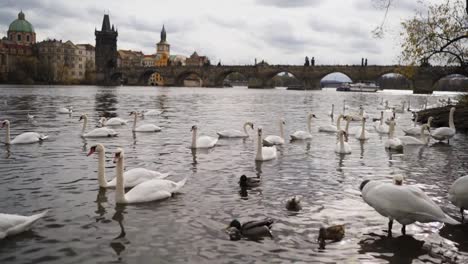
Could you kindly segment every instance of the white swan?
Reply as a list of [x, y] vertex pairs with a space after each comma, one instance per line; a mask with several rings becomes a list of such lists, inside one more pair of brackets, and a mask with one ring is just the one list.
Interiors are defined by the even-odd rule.
[[101, 117], [101, 118], [99, 121], [99, 122], [101, 125], [102, 126], [117, 126], [126, 125], [128, 121], [121, 118], [116, 117], [108, 119], [105, 117]]
[[14, 139], [10, 141], [10, 124], [9, 120], [4, 120], [2, 123], [2, 128], [6, 126], [6, 135], [5, 144], [28, 144], [32, 143], [41, 142], [46, 139], [49, 137], [35, 132], [27, 132], [17, 135]]
[[316, 117], [314, 114], [310, 113], [309, 113], [307, 117], [307, 127], [308, 131], [297, 131], [290, 135], [292, 141], [293, 140], [301, 140], [310, 139], [312, 138], [311, 129], [311, 119]]
[[468, 208], [468, 176], [464, 176], [459, 178], [450, 186], [449, 193], [448, 197], [451, 202], [460, 209], [462, 224], [464, 221], [464, 210]]
[[[162, 179], [167, 177], [170, 173], [161, 173], [157, 171], [150, 170], [143, 168], [134, 168], [124, 172], [124, 184], [126, 188], [133, 187], [145, 181], [156, 179]], [[107, 182], [105, 174], [105, 147], [101, 144], [98, 143], [90, 148], [89, 153], [86, 155], [89, 156], [96, 152], [98, 153], [98, 181], [101, 188], [111, 188], [116, 186], [116, 178], [112, 179], [111, 181]]]
[[359, 108], [359, 113], [357, 114], [352, 114], [348, 115], [352, 118], [352, 121], [361, 121], [363, 117], [364, 118], [366, 118], [369, 116], [365, 113], [364, 109], [362, 105], [360, 105]]
[[124, 150], [120, 148], [115, 152], [114, 163], [117, 163], [116, 168], [116, 184], [115, 199], [117, 204], [125, 204], [155, 201], [168, 198], [172, 196], [172, 194], [178, 192], [183, 187], [186, 182], [187, 178], [184, 179], [178, 182], [162, 179], [154, 179], [143, 182], [135, 186], [125, 194], [124, 175]]
[[332, 104], [332, 108], [328, 115], [328, 117], [329, 115], [332, 119], [334, 115], [334, 104]]
[[394, 136], [395, 128], [395, 121], [391, 120], [389, 126], [389, 137], [386, 141], [385, 144], [385, 148], [388, 149], [396, 150], [400, 151], [403, 150], [403, 145], [401, 141], [401, 140]]
[[129, 114], [134, 116], [134, 119], [132, 131], [137, 132], [160, 132], [161, 130], [161, 128], [160, 127], [153, 124], [144, 124], [137, 127], [137, 125], [136, 127], [138, 117], [138, 113], [134, 111], [133, 111]]
[[355, 138], [359, 140], [365, 140], [369, 139], [369, 133], [365, 128], [366, 118], [363, 117], [362, 119], [362, 123], [360, 132], [355, 134]]
[[428, 144], [429, 141], [425, 133], [424, 134], [424, 130], [428, 130], [429, 132], [429, 128], [427, 124], [423, 124], [420, 128], [420, 139], [410, 136], [405, 136], [399, 137], [399, 138], [403, 145], [424, 145]]
[[381, 134], [388, 134], [389, 132], [389, 126], [385, 124], [384, 123], [384, 113], [385, 112], [381, 111], [381, 115], [380, 120], [374, 123], [374, 125], [375, 131]]
[[192, 149], [201, 148], [211, 148], [215, 146], [218, 140], [218, 138], [211, 137], [207, 136], [201, 136], [197, 138], [197, 130], [198, 130], [197, 126], [193, 125], [191, 129], [192, 135], [192, 140], [191, 147]]
[[262, 128], [258, 128], [257, 150], [255, 161], [265, 161], [275, 159], [277, 155], [276, 146], [266, 147], [262, 146]]
[[25, 216], [13, 214], [8, 214], [0, 213], [0, 240], [8, 236], [15, 235], [25, 231], [29, 230], [34, 223], [38, 220], [46, 215], [48, 211], [47, 210], [41, 213], [29, 216]]
[[405, 236], [405, 226], [417, 221], [422, 223], [435, 222], [443, 222], [449, 224], [459, 224], [456, 220], [445, 214], [435, 202], [430, 199], [422, 190], [415, 186], [405, 185], [398, 185], [391, 183], [372, 181], [366, 180], [361, 183], [360, 188], [362, 194], [363, 200], [380, 214], [385, 217], [389, 217], [388, 231], [388, 235], [391, 236], [393, 220], [398, 221], [402, 226], [402, 232]]
[[402, 105], [395, 105], [394, 107], [394, 111], [397, 113], [405, 113], [406, 109], [405, 110], [406, 102], [407, 101], [402, 101]]
[[217, 132], [217, 134], [219, 137], [220, 138], [248, 138], [249, 136], [249, 134], [247, 132], [247, 127], [250, 127], [253, 131], [254, 127], [254, 126], [252, 122], [245, 122], [243, 126], [243, 132], [238, 130], [232, 129], [225, 130]]
[[450, 108], [449, 121], [449, 127], [440, 127], [434, 130], [431, 134], [431, 136], [435, 139], [439, 141], [447, 140], [448, 144], [450, 139], [451, 138], [455, 135], [456, 131], [454, 123], [454, 117], [455, 107]]
[[154, 109], [146, 109], [141, 112], [141, 114], [144, 116], [155, 116], [160, 115], [165, 111], [162, 111]]
[[342, 118], [343, 118], [343, 115], [339, 115], [337, 119], [337, 121], [336, 126], [332, 124], [321, 126], [318, 129], [319, 132], [326, 132], [335, 133], [341, 129], [340, 123]]
[[60, 114], [72, 114], [73, 110], [73, 108], [71, 106], [67, 108], [66, 107], [60, 108], [56, 111]]
[[[421, 132], [421, 126], [414, 126], [414, 127], [406, 129], [403, 129], [403, 132], [407, 135], [419, 135]], [[428, 127], [430, 128], [433, 118], [432, 116], [428, 118], [427, 123]], [[428, 130], [424, 130], [424, 133], [427, 135], [429, 135], [429, 128]], [[417, 112], [416, 114], [416, 119], [417, 117]]]
[[382, 102], [377, 108], [377, 110], [386, 110], [390, 108], [389, 105], [389, 104], [388, 100], [385, 100], [385, 106]]
[[[351, 147], [349, 146], [346, 132], [342, 130], [341, 130], [339, 131], [338, 132], [338, 141], [336, 144], [335, 151], [336, 153], [345, 154], [350, 154], [351, 152]], [[346, 137], [346, 141], [345, 139]]]
[[86, 128], [87, 126], [88, 118], [87, 114], [83, 114], [82, 116], [81, 114], [79, 121], [84, 120], [81, 134], [83, 138], [84, 137], [90, 137], [88, 138], [98, 137], [113, 137], [118, 135], [118, 133], [111, 129], [105, 127], [99, 128], [97, 128], [87, 133], [85, 133]]
[[269, 135], [263, 139], [263, 145], [268, 146], [278, 145], [282, 145], [285, 143], [284, 136], [284, 130], [285, 120], [281, 118], [279, 121], [280, 132], [280, 136], [273, 135]]

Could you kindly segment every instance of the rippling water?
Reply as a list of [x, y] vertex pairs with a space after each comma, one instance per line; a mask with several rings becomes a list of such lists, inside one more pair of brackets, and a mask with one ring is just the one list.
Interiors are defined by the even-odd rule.
[[[0, 263], [106, 263], [120, 261], [126, 263], [250, 263], [256, 261], [272, 263], [305, 262], [339, 262], [396, 263], [453, 261], [460, 262], [468, 256], [467, 227], [451, 227], [440, 224], [416, 224], [406, 227], [411, 237], [400, 237], [399, 224], [394, 225], [394, 239], [386, 239], [387, 220], [362, 201], [358, 187], [363, 179], [390, 180], [396, 174], [404, 174], [408, 184], [417, 184], [449, 214], [460, 220], [458, 210], [447, 201], [447, 191], [453, 180], [465, 175], [468, 167], [468, 136], [458, 133], [449, 145], [432, 143], [427, 147], [406, 148], [403, 154], [387, 153], [384, 148], [385, 137], [372, 132], [370, 139], [363, 144], [351, 137], [352, 154], [344, 156], [334, 153], [335, 135], [317, 132], [317, 126], [329, 123], [328, 113], [333, 102], [339, 112], [344, 100], [354, 110], [362, 103], [372, 116], [379, 116], [375, 106], [384, 98], [395, 104], [411, 98], [412, 106], [422, 104], [427, 97], [398, 92], [371, 94], [318, 91], [254, 90], [243, 88], [224, 89], [127, 87], [108, 88], [90, 87], [39, 87], [33, 88], [1, 87], [0, 119], [10, 119], [12, 136], [28, 131], [35, 131], [49, 135], [49, 139], [41, 144], [0, 146], [0, 212], [28, 215], [50, 209], [47, 217], [36, 223], [31, 231], [0, 241]], [[165, 201], [116, 207], [114, 200], [114, 190], [100, 191], [97, 180], [97, 156], [85, 156], [95, 142], [106, 144], [106, 170], [108, 178], [115, 176], [115, 168], [111, 161], [112, 151], [119, 147], [126, 149], [126, 168], [141, 167], [172, 173], [169, 179], [178, 180], [190, 176], [181, 193]], [[313, 120], [313, 139], [307, 142], [288, 143], [279, 149], [277, 160], [260, 163], [254, 162], [255, 148], [253, 139], [223, 140], [213, 150], [193, 152], [189, 149], [192, 125], [197, 124], [201, 134], [215, 136], [217, 131], [230, 128], [240, 129], [244, 122], [251, 121], [264, 128], [264, 134], [279, 134], [278, 118], [284, 117], [286, 135], [306, 128], [305, 115], [312, 111], [319, 118]], [[161, 116], [146, 118], [141, 122], [153, 123], [162, 127], [162, 133], [132, 135], [130, 125], [117, 128], [119, 138], [85, 139], [80, 137], [81, 124], [78, 120], [81, 113], [89, 113], [89, 129], [93, 127], [102, 113], [129, 119], [128, 112], [145, 108], [164, 110]], [[273, 239], [230, 241], [223, 229], [235, 217], [242, 222], [267, 217], [274, 218]], [[345, 239], [320, 250], [316, 241], [320, 225], [346, 224]], [[242, 193], [237, 186], [240, 174], [262, 177], [262, 185]], [[293, 195], [302, 195], [303, 211], [291, 213], [284, 208], [285, 199]], [[400, 128], [411, 125], [410, 114], [405, 112], [397, 121]], [[57, 108], [72, 105], [75, 111], [71, 117], [57, 113]], [[28, 122], [26, 112], [36, 116], [35, 122]], [[436, 102], [440, 96], [429, 96], [429, 102]], [[0, 129], [0, 140], [4, 141], [5, 131]]]

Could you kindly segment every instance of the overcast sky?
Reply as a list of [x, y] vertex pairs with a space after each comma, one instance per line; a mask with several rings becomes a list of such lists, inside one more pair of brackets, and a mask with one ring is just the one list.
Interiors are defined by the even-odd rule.
[[[111, 21], [119, 30], [118, 49], [142, 50], [146, 54], [155, 53], [155, 43], [159, 42], [161, 26], [165, 24], [167, 32], [167, 39], [171, 46], [171, 54], [189, 55], [196, 50], [199, 54], [209, 56], [214, 64], [221, 60], [223, 64], [252, 64], [255, 57], [259, 60], [263, 59], [272, 64], [302, 64], [305, 56], [314, 56], [317, 64], [360, 64], [362, 56], [368, 58], [370, 64], [396, 64], [401, 42], [399, 35], [401, 21], [412, 16], [417, 9], [424, 8], [414, 0], [395, 0], [395, 5], [389, 13], [386, 26], [387, 32], [382, 40], [373, 38], [371, 32], [382, 20], [385, 11], [377, 9], [371, 0], [237, 0], [233, 1], [217, 0], [135, 0], [131, 1], [117, 0], [72, 0], [68, 1], [56, 0], [0, 0], [0, 35], [5, 36], [9, 25], [17, 16], [21, 8], [26, 15], [26, 19], [34, 25], [38, 42], [48, 38], [70, 40], [75, 43], [88, 43], [95, 44], [94, 29], [101, 27], [103, 14], [109, 12]], [[424, 2], [440, 2], [440, 0], [425, 0]]]

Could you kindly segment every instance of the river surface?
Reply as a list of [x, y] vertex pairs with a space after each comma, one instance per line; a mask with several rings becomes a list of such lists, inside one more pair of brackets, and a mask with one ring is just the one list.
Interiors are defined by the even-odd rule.
[[[399, 223], [394, 224], [394, 239], [386, 238], [387, 219], [381, 216], [360, 198], [359, 185], [365, 179], [390, 181], [395, 174], [405, 175], [405, 184], [417, 184], [449, 214], [460, 221], [459, 210], [448, 202], [447, 191], [454, 180], [468, 173], [468, 136], [459, 132], [448, 145], [431, 142], [429, 146], [405, 148], [403, 153], [389, 153], [383, 148], [386, 137], [373, 132], [370, 139], [363, 143], [350, 136], [352, 155], [339, 155], [334, 152], [336, 135], [317, 132], [317, 126], [330, 124], [329, 111], [333, 102], [335, 106], [335, 117], [341, 111], [344, 99], [354, 113], [361, 103], [371, 116], [379, 116], [377, 106], [383, 97], [392, 104], [399, 104], [401, 100], [411, 100], [411, 107], [419, 107], [427, 99], [431, 105], [447, 95], [414, 95], [404, 92], [360, 93], [341, 93], [330, 90], [320, 91], [254, 90], [240, 87], [221, 89], [200, 88], [104, 87], [20, 87], [5, 86], [0, 89], [0, 119], [10, 119], [12, 136], [29, 130], [47, 134], [50, 138], [39, 144], [0, 146], [0, 212], [28, 215], [49, 209], [47, 216], [35, 224], [32, 230], [0, 241], [0, 263], [300, 263], [320, 262], [325, 263], [438, 263], [442, 261], [465, 262], [468, 255], [468, 227], [448, 226], [437, 223], [408, 225], [407, 232], [411, 236], [401, 236]], [[115, 175], [115, 167], [111, 160], [113, 151], [119, 146], [126, 150], [126, 168], [142, 167], [171, 173], [170, 180], [189, 178], [181, 193], [162, 201], [135, 205], [115, 206], [114, 190], [100, 190], [97, 181], [97, 155], [85, 156], [95, 142], [106, 144], [106, 172], [109, 179]], [[306, 116], [310, 111], [318, 117], [312, 122], [313, 140], [289, 143], [279, 148], [278, 159], [266, 162], [255, 163], [255, 138], [226, 140], [221, 138], [216, 147], [208, 151], [191, 152], [191, 125], [197, 125], [200, 134], [216, 136], [216, 131], [230, 128], [239, 129], [247, 120], [263, 128], [264, 134], [279, 134], [278, 118], [284, 118], [286, 135], [306, 128]], [[89, 129], [94, 128], [100, 115], [105, 114], [130, 119], [129, 111], [146, 109], [163, 109], [162, 115], [138, 121], [162, 126], [161, 133], [133, 135], [130, 124], [116, 129], [120, 134], [117, 138], [83, 139], [80, 135], [82, 124], [78, 120], [81, 113], [89, 114]], [[257, 241], [248, 240], [230, 241], [224, 229], [233, 218], [242, 222], [266, 218], [274, 218], [273, 237]], [[319, 227], [344, 223], [346, 229], [344, 239], [320, 249], [317, 240]], [[241, 174], [260, 177], [263, 181], [259, 187], [240, 192], [238, 181]], [[303, 210], [297, 213], [287, 212], [284, 200], [294, 195], [302, 196]], [[401, 128], [411, 126], [411, 113], [397, 115], [398, 134], [402, 135]], [[69, 105], [75, 109], [72, 116], [57, 114], [57, 109]], [[37, 117], [32, 123], [26, 119], [27, 112]], [[5, 129], [0, 129], [0, 140], [4, 141]]]

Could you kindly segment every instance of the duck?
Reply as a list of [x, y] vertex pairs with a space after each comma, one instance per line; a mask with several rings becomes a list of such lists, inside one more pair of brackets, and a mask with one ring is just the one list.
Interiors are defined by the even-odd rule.
[[384, 145], [386, 149], [394, 150], [398, 151], [402, 151], [403, 149], [403, 145], [400, 139], [394, 136], [395, 126], [395, 121], [391, 120], [389, 123], [389, 136]]
[[341, 129], [341, 119], [343, 119], [343, 115], [340, 114], [337, 119], [337, 121], [336, 126], [332, 124], [321, 126], [318, 129], [319, 132], [324, 132], [335, 133]]
[[423, 124], [420, 128], [420, 139], [410, 136], [405, 136], [399, 137], [399, 138], [403, 145], [426, 145], [430, 142], [429, 141], [424, 132], [425, 130], [430, 131], [430, 130], [427, 124]]
[[393, 183], [380, 182], [376, 181], [364, 180], [359, 187], [364, 201], [381, 215], [385, 217], [389, 218], [388, 229], [388, 236], [392, 237], [392, 230], [393, 220], [398, 221], [402, 226], [401, 233], [406, 236], [406, 226], [415, 222], [427, 223], [430, 222], [441, 222], [453, 225], [459, 224], [458, 222], [443, 212], [440, 207], [419, 188], [411, 185], [397, 185]]
[[331, 240], [335, 242], [341, 241], [344, 237], [345, 233], [345, 226], [343, 225], [332, 225], [334, 226], [326, 227], [320, 227], [319, 232], [318, 241], [321, 249], [325, 249], [326, 240]]
[[218, 138], [211, 137], [207, 136], [201, 136], [197, 138], [197, 132], [198, 128], [195, 124], [191, 129], [192, 135], [192, 139], [191, 148], [193, 149], [197, 149], [197, 148], [201, 149], [206, 148], [211, 148], [215, 146], [218, 140]]
[[389, 132], [389, 126], [385, 124], [384, 123], [384, 113], [385, 112], [381, 111], [381, 116], [380, 120], [374, 123], [374, 127], [376, 132], [380, 134], [388, 134]]
[[448, 193], [448, 197], [451, 203], [460, 208], [461, 217], [461, 221], [463, 224], [464, 220], [464, 210], [468, 208], [468, 175], [466, 176], [461, 177], [454, 181], [450, 188]]
[[313, 137], [311, 133], [311, 122], [312, 118], [316, 118], [315, 114], [309, 113], [307, 117], [307, 127], [308, 131], [297, 131], [290, 135], [291, 139], [291, 141], [297, 140], [301, 140], [310, 139]]
[[335, 152], [341, 154], [349, 154], [352, 152], [349, 143], [346, 141], [348, 141], [348, 137], [345, 131], [341, 130], [338, 133], [338, 141], [336, 144], [335, 148]]
[[101, 117], [100, 121], [98, 122], [102, 125], [100, 126], [117, 126], [126, 125], [128, 121], [121, 118], [116, 117], [108, 119], [105, 117]]
[[134, 111], [133, 110], [130, 114], [130, 116], [133, 115], [134, 117], [134, 119], [132, 131], [135, 132], [160, 132], [162, 128], [153, 124], [144, 124], [137, 127], [136, 124], [137, 124], [138, 114], [139, 116], [138, 112]]
[[250, 127], [253, 131], [254, 127], [254, 124], [251, 122], [245, 122], [243, 126], [243, 132], [238, 130], [232, 129], [225, 130], [217, 132], [218, 137], [221, 138], [248, 138], [249, 136], [248, 132], [247, 131], [247, 127]]
[[362, 124], [361, 126], [361, 130], [357, 133], [355, 134], [355, 138], [362, 141], [362, 140], [366, 140], [369, 139], [369, 133], [365, 128], [366, 120], [367, 120], [364, 116], [361, 120]]
[[69, 106], [70, 107], [63, 107], [58, 109], [57, 112], [60, 114], [67, 114], [71, 115], [73, 111], [73, 107]]
[[245, 175], [241, 175], [241, 176], [239, 180], [239, 184], [241, 188], [248, 188], [257, 187], [259, 186], [261, 182], [260, 178], [255, 177], [248, 177]]
[[277, 156], [277, 151], [276, 146], [269, 146], [271, 147], [266, 146], [262, 146], [262, 127], [258, 128], [257, 150], [257, 151], [255, 159], [257, 161], [266, 161], [275, 159]]
[[263, 145], [265, 146], [282, 145], [285, 143], [284, 136], [284, 125], [286, 124], [284, 119], [280, 119], [279, 122], [280, 132], [280, 136], [273, 135], [269, 135], [263, 139]]
[[[143, 168], [134, 168], [124, 172], [123, 176], [124, 178], [124, 185], [127, 189], [135, 186], [145, 181], [156, 179], [163, 179], [170, 175], [167, 173], [163, 173], [156, 171], [150, 170]], [[110, 181], [106, 181], [105, 170], [105, 148], [103, 144], [97, 143], [91, 147], [87, 155], [87, 156], [91, 156], [94, 152], [98, 154], [98, 180], [100, 188], [115, 188], [117, 183], [115, 178]]]
[[431, 137], [439, 141], [447, 140], [448, 145], [451, 142], [449, 141], [456, 133], [456, 129], [454, 123], [454, 113], [456, 109], [455, 107], [451, 107], [449, 115], [449, 127], [440, 127], [436, 129], [431, 133]]
[[271, 229], [274, 222], [272, 219], [267, 219], [255, 221], [249, 221], [242, 224], [236, 219], [233, 219], [229, 225], [226, 229], [227, 230], [237, 229], [241, 236], [253, 239], [258, 239], [262, 237], [272, 237]]
[[285, 206], [287, 210], [292, 211], [300, 211], [302, 208], [301, 201], [299, 196], [294, 196], [290, 198], [286, 201], [286, 202]]
[[154, 179], [145, 181], [136, 185], [129, 191], [125, 194], [124, 175], [124, 151], [122, 148], [118, 148], [115, 152], [114, 157], [114, 163], [116, 163], [116, 183], [115, 200], [117, 204], [129, 204], [149, 202], [170, 198], [174, 193], [178, 193], [185, 184], [187, 180], [187, 177], [177, 183], [166, 179]]
[[1, 122], [3, 123], [2, 124], [1, 128], [6, 127], [6, 133], [5, 144], [9, 145], [16, 144], [30, 144], [32, 143], [41, 142], [48, 138], [48, 136], [34, 132], [28, 132], [22, 133], [18, 135], [12, 140], [10, 140], [10, 124], [9, 120], [5, 120]]
[[118, 136], [118, 133], [112, 129], [111, 129], [104, 127], [94, 129], [91, 131], [87, 133], [85, 133], [88, 121], [88, 117], [87, 114], [84, 114], [80, 116], [79, 121], [83, 120], [83, 125], [81, 133], [81, 136], [86, 138], [86, 137], [90, 138], [103, 137], [114, 137]]
[[[407, 135], [420, 135], [421, 131], [421, 126], [417, 126], [416, 123], [417, 118], [418, 114], [416, 112], [415, 114], [416, 118], [415, 119], [414, 127], [403, 129], [403, 132]], [[429, 128], [431, 127], [431, 125], [433, 118], [434, 117], [430, 116], [427, 121], [427, 123], [426, 123]], [[424, 133], [428, 135], [430, 135], [430, 129], [426, 129], [428, 130], [424, 130]]]
[[25, 216], [21, 215], [0, 213], [0, 240], [5, 238], [9, 236], [12, 236], [31, 229], [33, 224], [45, 216], [49, 212], [46, 210], [41, 213], [29, 216]]

